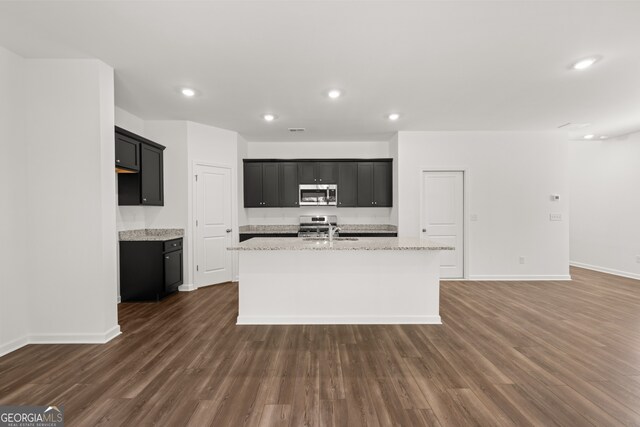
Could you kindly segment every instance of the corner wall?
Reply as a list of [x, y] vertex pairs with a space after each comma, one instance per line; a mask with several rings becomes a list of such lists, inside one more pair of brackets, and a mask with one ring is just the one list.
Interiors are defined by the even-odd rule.
[[98, 60], [39, 60], [26, 60], [26, 132], [28, 171], [27, 186], [28, 202], [26, 206], [29, 242], [29, 286], [30, 338], [32, 342], [105, 342], [118, 334], [116, 294], [115, 183], [113, 179], [114, 150], [113, 69]]
[[[421, 170], [430, 168], [467, 169], [467, 205], [465, 209], [465, 224], [468, 241], [468, 265], [467, 278], [475, 280], [504, 280], [569, 279], [569, 222], [568, 146], [565, 134], [554, 132], [400, 132], [398, 141], [399, 161], [399, 236], [418, 236], [421, 228]], [[563, 221], [550, 221], [550, 213], [561, 213]], [[551, 201], [551, 194], [561, 194], [561, 201]], [[470, 222], [470, 215], [476, 215], [477, 221]], [[518, 263], [521, 256], [525, 258], [525, 264]]]
[[0, 193], [3, 197], [0, 212], [0, 233], [3, 243], [0, 247], [0, 269], [2, 277], [0, 284], [0, 356], [24, 345], [28, 342], [28, 308], [27, 295], [29, 282], [27, 278], [27, 222], [26, 218], [27, 192], [27, 149], [24, 132], [25, 105], [23, 92], [25, 88], [24, 80], [25, 60], [0, 46], [0, 123]]
[[625, 138], [600, 141], [573, 141], [569, 142], [570, 182], [572, 190], [571, 207], [571, 223], [570, 258], [573, 265], [633, 278], [640, 279], [640, 228], [637, 223], [640, 216], [640, 199], [638, 188], [640, 181], [640, 168], [637, 163], [640, 158], [640, 133], [635, 133]]

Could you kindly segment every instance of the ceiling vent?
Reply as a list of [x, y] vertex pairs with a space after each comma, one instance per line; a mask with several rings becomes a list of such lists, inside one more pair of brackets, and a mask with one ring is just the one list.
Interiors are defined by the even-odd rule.
[[305, 128], [288, 128], [288, 131], [294, 133], [301, 132], [305, 132]]

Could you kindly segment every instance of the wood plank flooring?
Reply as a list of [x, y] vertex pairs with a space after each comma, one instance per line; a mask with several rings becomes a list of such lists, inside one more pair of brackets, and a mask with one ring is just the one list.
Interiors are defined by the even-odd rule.
[[0, 359], [0, 404], [64, 405], [67, 426], [183, 426], [495, 426], [640, 426], [640, 282], [580, 269], [572, 269], [573, 282], [442, 282], [441, 289], [442, 326], [236, 326], [237, 286], [231, 283], [178, 294], [158, 304], [120, 304], [119, 313], [123, 335], [105, 345], [30, 345]]

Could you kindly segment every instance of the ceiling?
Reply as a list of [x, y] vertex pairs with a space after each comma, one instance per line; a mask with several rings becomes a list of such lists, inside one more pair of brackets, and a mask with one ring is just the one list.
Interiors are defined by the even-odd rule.
[[[376, 1], [231, 1], [128, 1], [7, 1], [0, 2], [0, 45], [28, 58], [99, 58], [115, 68], [117, 105], [144, 119], [185, 119], [237, 131], [251, 141], [315, 140], [320, 141], [387, 140], [394, 132], [405, 130], [553, 130], [566, 123], [590, 123], [590, 127], [572, 131], [575, 138], [587, 133], [619, 135], [640, 129], [640, 2], [472, 1]], [[596, 53], [604, 58], [589, 70], [570, 70], [571, 62]], [[197, 89], [199, 95], [189, 100], [178, 92], [183, 85]], [[325, 96], [329, 88], [342, 88], [344, 96], [334, 101]], [[402, 116], [396, 123], [385, 119], [390, 112], [399, 112]], [[278, 115], [270, 124], [260, 117], [267, 112]], [[289, 134], [288, 127], [305, 127], [305, 133]]]

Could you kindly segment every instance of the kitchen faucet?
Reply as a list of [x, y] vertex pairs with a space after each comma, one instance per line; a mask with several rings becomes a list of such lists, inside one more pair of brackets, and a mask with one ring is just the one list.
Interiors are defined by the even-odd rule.
[[339, 227], [329, 224], [328, 232], [329, 242], [332, 242], [335, 233], [341, 231], [341, 230]]

